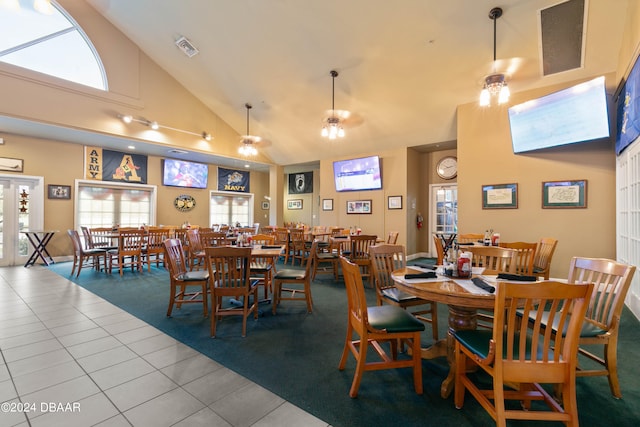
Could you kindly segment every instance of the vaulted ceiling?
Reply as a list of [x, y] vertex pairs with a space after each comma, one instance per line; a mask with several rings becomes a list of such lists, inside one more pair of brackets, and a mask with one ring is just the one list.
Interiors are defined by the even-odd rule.
[[[330, 0], [316, 1], [280, 0], [87, 0], [95, 9], [139, 46], [142, 50], [238, 132], [244, 135], [246, 123], [245, 102], [251, 103], [251, 133], [272, 141], [265, 150], [275, 164], [290, 165], [399, 147], [418, 146], [428, 150], [438, 147], [451, 147], [456, 141], [456, 106], [477, 100], [485, 76], [491, 73], [493, 65], [493, 23], [488, 16], [491, 7], [500, 6], [505, 12], [497, 22], [496, 54], [499, 71], [511, 70], [508, 82], [512, 93], [595, 76], [616, 71], [627, 1], [589, 0], [583, 67], [547, 76], [542, 76], [539, 10], [562, 2], [558, 0], [514, 0], [498, 3], [493, 0]], [[355, 126], [346, 128], [346, 138], [330, 141], [320, 137], [321, 120], [331, 107], [331, 69], [340, 72], [335, 81], [335, 108], [355, 112], [359, 119]], [[184, 35], [200, 52], [189, 59], [174, 43]]]

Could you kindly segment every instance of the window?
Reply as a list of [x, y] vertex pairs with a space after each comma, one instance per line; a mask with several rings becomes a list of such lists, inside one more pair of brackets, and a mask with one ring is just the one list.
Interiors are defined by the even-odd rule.
[[35, 11], [33, 1], [19, 1], [13, 2], [0, 2], [0, 61], [102, 90], [107, 90], [107, 83], [103, 65], [93, 45], [77, 23], [58, 5], [52, 2], [51, 14]]
[[243, 226], [250, 226], [252, 223], [253, 212], [251, 207], [253, 206], [253, 194], [248, 195], [222, 192], [211, 192], [210, 211], [210, 224], [221, 224], [234, 225], [239, 223]]
[[124, 184], [113, 185], [83, 181], [77, 184], [76, 193], [76, 216], [78, 225], [90, 227], [110, 227], [118, 225], [124, 227], [139, 227], [143, 225], [155, 224], [156, 186], [148, 186]]

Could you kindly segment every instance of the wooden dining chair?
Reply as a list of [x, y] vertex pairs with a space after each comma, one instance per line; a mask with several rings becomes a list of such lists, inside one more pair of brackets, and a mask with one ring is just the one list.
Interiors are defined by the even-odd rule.
[[306, 259], [308, 252], [308, 248], [306, 244], [305, 234], [304, 229], [300, 228], [291, 228], [289, 232], [291, 244], [291, 265], [294, 265], [296, 259], [300, 261], [300, 265], [303, 265], [303, 261]]
[[517, 258], [518, 252], [514, 249], [492, 246], [468, 246], [463, 249], [463, 251], [472, 253], [472, 266], [485, 268], [482, 274], [487, 275], [496, 275], [500, 273], [509, 273], [516, 274], [517, 270]]
[[390, 231], [387, 236], [386, 244], [396, 244], [398, 239], [399, 233], [398, 231]]
[[359, 266], [363, 279], [369, 280], [372, 285], [371, 276], [371, 261], [369, 249], [372, 246], [376, 244], [377, 236], [375, 235], [355, 235], [350, 237], [350, 243], [349, 260]]
[[483, 241], [484, 237], [484, 234], [480, 233], [465, 233], [461, 234], [458, 234], [456, 240], [459, 243], [476, 243], [480, 241]]
[[164, 241], [170, 237], [170, 229], [160, 228], [152, 227], [154, 228], [149, 228], [145, 236], [145, 240], [142, 251], [143, 264], [147, 264], [147, 270], [151, 272], [151, 264], [155, 262], [156, 269], [162, 262], [164, 265], [163, 258], [165, 251]]
[[108, 250], [117, 249], [117, 231], [110, 227], [96, 227], [89, 229], [89, 239], [91, 242], [91, 248], [102, 248]]
[[73, 264], [71, 272], [72, 277], [75, 271], [78, 278], [81, 270], [84, 266], [89, 266], [95, 268], [96, 270], [100, 270], [101, 258], [106, 271], [107, 264], [106, 249], [102, 248], [84, 248], [78, 232], [75, 230], [68, 230], [67, 232], [72, 242], [74, 252], [73, 255]]
[[[311, 313], [313, 309], [313, 300], [311, 290], [311, 281], [313, 261], [315, 259], [311, 256], [307, 256], [304, 270], [294, 269], [280, 269], [273, 277], [273, 284], [274, 286], [272, 304], [272, 314], [276, 314], [277, 308], [281, 301], [306, 301], [307, 312]], [[312, 253], [318, 251], [318, 241], [314, 240], [310, 250]], [[283, 287], [284, 283], [288, 286]], [[286, 294], [283, 298], [283, 292]]]
[[[272, 278], [274, 273], [276, 263], [273, 256], [258, 256], [252, 255], [251, 264], [250, 268], [252, 280], [257, 280], [259, 286], [262, 286], [264, 290], [264, 299], [268, 299], [268, 293], [273, 291]], [[275, 235], [257, 234], [252, 237], [252, 244], [257, 245], [264, 245], [269, 246], [275, 244]]]
[[[393, 271], [406, 267], [406, 251], [404, 245], [381, 244], [370, 246], [370, 254], [373, 280], [375, 285], [377, 305], [388, 304], [398, 306], [410, 312], [414, 316], [420, 320], [431, 324], [432, 330], [432, 334], [434, 341], [438, 341], [438, 322], [437, 303], [433, 301], [427, 300], [408, 294], [397, 289], [391, 275]], [[409, 310], [410, 307], [418, 309], [413, 311]]]
[[[165, 239], [163, 243], [165, 264], [168, 268], [170, 281], [170, 290], [169, 303], [166, 316], [171, 317], [174, 305], [179, 309], [185, 304], [201, 303], [203, 306], [203, 312], [204, 318], [208, 316], [209, 270], [192, 271], [188, 271], [187, 263], [182, 245], [178, 238]], [[198, 289], [194, 291], [186, 289], [195, 285]]]
[[[217, 323], [223, 316], [242, 316], [242, 337], [246, 337], [247, 319], [253, 313], [254, 319], [258, 318], [257, 282], [251, 280], [250, 275], [251, 247], [239, 247], [225, 246], [223, 247], [209, 247], [205, 248], [206, 259], [205, 263], [209, 271], [212, 308], [210, 332], [211, 337], [216, 337]], [[234, 304], [230, 299], [240, 301], [240, 305]]]
[[[570, 264], [567, 282], [571, 284], [592, 283], [596, 286], [594, 292], [589, 302], [585, 317], [585, 321], [580, 331], [579, 346], [578, 353], [596, 363], [595, 367], [584, 368], [578, 365], [576, 376], [607, 376], [610, 389], [613, 396], [617, 398], [622, 397], [617, 371], [617, 349], [620, 321], [625, 299], [631, 284], [636, 267], [605, 258], [595, 258], [573, 257]], [[545, 327], [551, 324], [554, 335], [561, 329], [546, 315], [542, 322]], [[596, 354], [596, 350], [601, 352], [601, 356]], [[534, 321], [529, 316], [529, 322]]]
[[[497, 275], [501, 273], [517, 274], [517, 258], [518, 252], [514, 249], [492, 246], [469, 246], [464, 249], [465, 252], [472, 252], [471, 262], [473, 267], [483, 267], [482, 275]], [[485, 328], [492, 328], [494, 313], [489, 309], [480, 309], [477, 314], [477, 326]]]
[[197, 228], [191, 228], [186, 231], [186, 239], [188, 243], [187, 247], [189, 268], [192, 272], [194, 269], [198, 270], [206, 268], [204, 264], [205, 253], [199, 231]]
[[[423, 394], [421, 348], [420, 337], [425, 328], [424, 324], [402, 308], [392, 305], [388, 305], [368, 307], [366, 295], [359, 266], [351, 262], [346, 257], [341, 257], [341, 264], [345, 280], [345, 287], [347, 292], [348, 308], [347, 330], [344, 347], [339, 364], [339, 370], [345, 369], [349, 353], [353, 355], [356, 361], [355, 373], [349, 393], [352, 398], [357, 397], [364, 371], [402, 368], [409, 367], [413, 369], [413, 378], [415, 393]], [[410, 356], [399, 357], [399, 343], [407, 343], [411, 349]], [[379, 356], [380, 360], [371, 360], [369, 353], [370, 347]], [[383, 349], [383, 345], [389, 346], [388, 350]]]
[[534, 274], [547, 280], [549, 279], [551, 262], [558, 242], [558, 240], [554, 238], [544, 237], [539, 240], [537, 244], [536, 253], [534, 260]]
[[517, 260], [516, 273], [523, 275], [533, 275], [534, 261], [537, 247], [537, 243], [521, 242], [501, 242], [498, 246], [517, 250]]
[[282, 245], [285, 247], [284, 254], [283, 252], [284, 260], [284, 264], [286, 265], [289, 259], [290, 252], [291, 250], [289, 234], [289, 228], [279, 227], [274, 230], [275, 240], [275, 244]]
[[[456, 408], [461, 409], [464, 403], [465, 391], [469, 392], [496, 422], [496, 426], [505, 427], [508, 419], [560, 421], [569, 426], [578, 426], [575, 376], [577, 353], [580, 330], [593, 288], [593, 284], [579, 285], [550, 281], [530, 286], [517, 283], [502, 283], [497, 287], [494, 310], [493, 330], [478, 329], [453, 331], [456, 364], [454, 402]], [[565, 335], [553, 341], [551, 330], [542, 324], [544, 307], [548, 307], [548, 318], [556, 322], [560, 329], [566, 331]], [[488, 387], [486, 381], [478, 381], [476, 377], [467, 376], [471, 366], [476, 367], [491, 378]], [[562, 389], [562, 400], [558, 403], [547, 387], [552, 384]], [[526, 317], [536, 319], [528, 330], [525, 322], [519, 322], [518, 311], [524, 312]], [[505, 401], [519, 401], [523, 407], [506, 405]], [[532, 405], [532, 401], [538, 401], [547, 405]]]
[[125, 267], [130, 267], [132, 272], [135, 270], [142, 273], [142, 248], [145, 237], [143, 230], [131, 228], [120, 228], [118, 232], [118, 245], [117, 249], [112, 249], [107, 251], [108, 265], [109, 273], [112, 273], [114, 265], [117, 266], [120, 276], [122, 276]]
[[324, 241], [319, 241], [316, 251], [310, 250], [310, 256], [313, 256], [313, 265], [312, 280], [315, 280], [318, 273], [333, 273], [333, 279], [337, 281], [339, 273], [339, 252], [333, 250], [333, 239], [331, 236], [325, 251], [320, 248], [320, 242], [324, 243]]
[[442, 241], [438, 236], [434, 235], [433, 234], [434, 247], [436, 250], [436, 265], [442, 266], [444, 262], [444, 249]]

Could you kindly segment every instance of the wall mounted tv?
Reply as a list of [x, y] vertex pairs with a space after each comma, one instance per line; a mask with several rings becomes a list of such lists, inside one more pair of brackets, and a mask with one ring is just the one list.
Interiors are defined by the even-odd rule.
[[207, 188], [208, 178], [208, 165], [204, 164], [181, 160], [169, 159], [164, 159], [162, 164], [163, 176], [162, 183], [166, 186], [170, 186], [190, 188]]
[[337, 161], [333, 162], [335, 187], [337, 192], [352, 191], [375, 190], [382, 188], [382, 181], [379, 155], [367, 157]]
[[607, 109], [607, 97], [605, 89], [605, 80], [602, 76], [594, 79], [527, 102], [510, 107], [508, 111], [513, 149], [514, 153], [520, 153], [609, 137], [609, 117]]

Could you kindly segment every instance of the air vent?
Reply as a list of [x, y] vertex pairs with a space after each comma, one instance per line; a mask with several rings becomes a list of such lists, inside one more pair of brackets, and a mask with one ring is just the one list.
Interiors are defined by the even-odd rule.
[[199, 51], [188, 39], [183, 36], [176, 41], [176, 45], [190, 58], [194, 56], [199, 53]]
[[173, 149], [169, 150], [169, 153], [176, 154], [188, 154], [188, 152], [183, 150], [176, 149]]
[[583, 55], [585, 38], [584, 31], [585, 0], [570, 0], [540, 11], [541, 37], [541, 42], [543, 62], [543, 75], [549, 75], [583, 67]]

